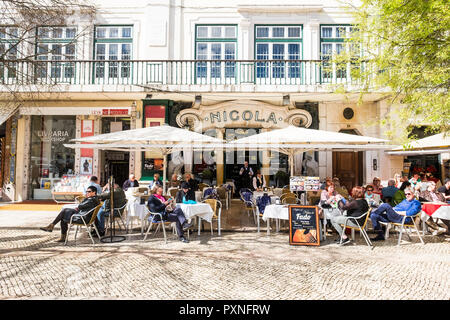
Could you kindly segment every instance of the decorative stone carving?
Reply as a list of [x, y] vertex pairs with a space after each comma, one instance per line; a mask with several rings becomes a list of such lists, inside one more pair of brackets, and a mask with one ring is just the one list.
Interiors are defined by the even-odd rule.
[[260, 128], [282, 128], [291, 125], [309, 127], [312, 123], [312, 116], [308, 111], [299, 109], [290, 109], [285, 106], [278, 106], [258, 101], [248, 100], [235, 100], [207, 106], [204, 105], [197, 109], [192, 108], [181, 110], [176, 118], [177, 124], [181, 127], [185, 126], [187, 121], [189, 126], [197, 128], [201, 127], [201, 132], [211, 128], [230, 128], [237, 127]]

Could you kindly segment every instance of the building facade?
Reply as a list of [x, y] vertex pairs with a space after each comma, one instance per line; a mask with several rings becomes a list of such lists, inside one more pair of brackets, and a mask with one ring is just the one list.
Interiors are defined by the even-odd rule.
[[[98, 12], [94, 21], [80, 19], [68, 26], [43, 26], [36, 29], [36, 63], [31, 68], [38, 85], [55, 83], [24, 103], [2, 124], [4, 135], [1, 148], [3, 186], [11, 186], [9, 197], [18, 200], [51, 198], [51, 186], [65, 174], [98, 175], [103, 183], [112, 173], [120, 183], [132, 172], [142, 181], [152, 179], [153, 173], [162, 171], [162, 156], [155, 152], [132, 152], [100, 151], [87, 148], [74, 150], [63, 147], [71, 139], [104, 133], [164, 124], [182, 127], [229, 140], [290, 125], [383, 138], [383, 128], [373, 122], [384, 117], [390, 108], [386, 92], [373, 92], [363, 96], [363, 102], [359, 103], [358, 83], [350, 77], [353, 65], [335, 66], [327, 62], [331, 54], [347, 49], [345, 38], [352, 27], [352, 19], [338, 1], [281, 1], [274, 5], [268, 1], [206, 1], [166, 0], [121, 2], [97, 0]], [[388, 155], [383, 151], [336, 152], [329, 150], [299, 154], [295, 161], [295, 175], [337, 176], [349, 187], [370, 182], [376, 176], [387, 178], [403, 170], [403, 157]], [[189, 172], [217, 183], [235, 178], [240, 167], [246, 159], [253, 168], [261, 170], [271, 185], [275, 185], [277, 172], [289, 170], [286, 157], [276, 152], [234, 151], [192, 152], [180, 150], [169, 157], [168, 174]], [[14, 83], [15, 75], [8, 69], [4, 79], [6, 85]], [[336, 86], [340, 86], [346, 90], [336, 91]]]

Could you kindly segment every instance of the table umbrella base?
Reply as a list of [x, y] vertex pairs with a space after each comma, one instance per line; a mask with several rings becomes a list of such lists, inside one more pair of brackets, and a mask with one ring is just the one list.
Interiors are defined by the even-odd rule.
[[127, 238], [124, 236], [107, 236], [102, 238], [99, 240], [103, 243], [112, 243], [124, 241]]

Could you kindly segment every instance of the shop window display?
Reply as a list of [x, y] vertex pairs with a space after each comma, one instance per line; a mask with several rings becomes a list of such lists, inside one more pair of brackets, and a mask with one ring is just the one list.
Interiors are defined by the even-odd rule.
[[75, 150], [64, 147], [64, 144], [69, 143], [70, 140], [75, 138], [75, 134], [76, 120], [74, 116], [32, 116], [31, 159], [31, 182], [33, 195], [33, 199], [51, 199], [51, 189], [60, 181], [63, 175], [70, 175], [74, 173], [74, 168]]

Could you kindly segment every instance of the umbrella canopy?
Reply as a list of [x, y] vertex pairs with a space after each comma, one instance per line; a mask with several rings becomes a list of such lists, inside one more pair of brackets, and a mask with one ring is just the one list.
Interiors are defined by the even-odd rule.
[[338, 149], [361, 150], [383, 149], [390, 148], [385, 145], [378, 145], [389, 141], [382, 139], [321, 130], [309, 129], [293, 126], [289, 126], [285, 128], [269, 131], [239, 139], [228, 143], [227, 147], [255, 149], [277, 149], [281, 152], [289, 155], [289, 159], [291, 166], [291, 172], [293, 172], [293, 157], [295, 153], [304, 152], [310, 150]]
[[392, 155], [406, 156], [411, 155], [435, 154], [446, 153], [450, 153], [450, 134], [441, 133], [432, 136], [417, 140], [403, 146], [398, 147], [391, 149], [393, 150], [386, 151], [387, 154]]
[[[89, 148], [107, 150], [130, 151], [160, 151], [163, 155], [164, 159], [163, 182], [165, 191], [167, 160], [167, 154], [171, 153], [176, 149], [186, 147], [195, 149], [211, 147], [212, 144], [221, 145], [223, 140], [212, 137], [184, 129], [174, 127], [167, 125], [148, 127], [144, 128], [121, 131], [82, 138], [75, 139], [71, 140], [79, 144], [65, 144], [66, 147], [73, 148]], [[84, 144], [89, 142], [89, 145]]]

